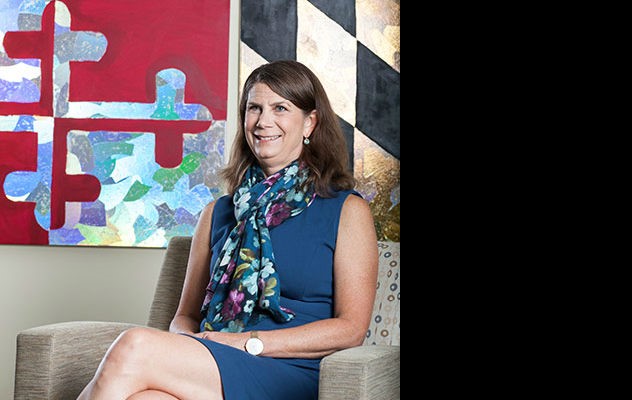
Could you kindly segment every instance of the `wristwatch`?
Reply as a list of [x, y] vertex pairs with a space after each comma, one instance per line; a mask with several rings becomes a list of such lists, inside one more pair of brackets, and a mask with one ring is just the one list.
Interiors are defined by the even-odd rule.
[[246, 341], [245, 346], [245, 350], [250, 354], [257, 356], [263, 352], [264, 346], [262, 340], [258, 338], [258, 331], [250, 331], [250, 338]]

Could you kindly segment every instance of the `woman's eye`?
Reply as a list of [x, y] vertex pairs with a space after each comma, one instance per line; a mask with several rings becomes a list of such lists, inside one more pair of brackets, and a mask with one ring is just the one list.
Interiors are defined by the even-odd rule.
[[276, 110], [279, 111], [284, 111], [287, 109], [283, 106], [279, 105], [280, 106], [276, 106]]
[[247, 110], [250, 111], [257, 111], [259, 110], [259, 106], [253, 105], [249, 105], [251, 106], [248, 106]]

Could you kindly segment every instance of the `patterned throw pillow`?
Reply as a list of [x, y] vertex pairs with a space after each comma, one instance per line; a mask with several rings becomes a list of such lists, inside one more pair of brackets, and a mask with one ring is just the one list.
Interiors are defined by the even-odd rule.
[[400, 345], [400, 242], [378, 241], [379, 261], [379, 268], [376, 297], [371, 321], [364, 344], [393, 345]]

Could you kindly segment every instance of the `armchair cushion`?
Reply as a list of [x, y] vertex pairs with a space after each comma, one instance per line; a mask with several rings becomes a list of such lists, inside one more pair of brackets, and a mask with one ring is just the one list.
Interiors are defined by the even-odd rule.
[[400, 345], [400, 242], [380, 241], [378, 244], [378, 259], [379, 263], [377, 289], [373, 310], [372, 319], [364, 343], [366, 345]]

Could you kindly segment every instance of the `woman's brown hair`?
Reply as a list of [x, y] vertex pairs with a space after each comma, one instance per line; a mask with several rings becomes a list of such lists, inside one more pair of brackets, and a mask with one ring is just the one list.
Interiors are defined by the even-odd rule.
[[263, 83], [280, 96], [290, 101], [302, 110], [306, 115], [315, 109], [317, 113], [317, 124], [310, 137], [308, 145], [304, 145], [299, 160], [305, 163], [311, 171], [307, 184], [313, 184], [316, 193], [322, 197], [332, 197], [333, 191], [353, 189], [356, 182], [350, 169], [346, 142], [337, 116], [334, 112], [322, 84], [314, 73], [302, 63], [291, 60], [279, 60], [258, 66], [246, 80], [240, 98], [237, 133], [233, 144], [229, 162], [220, 172], [228, 191], [232, 196], [240, 184], [247, 169], [257, 161], [245, 139], [244, 122], [248, 93], [256, 83]]

